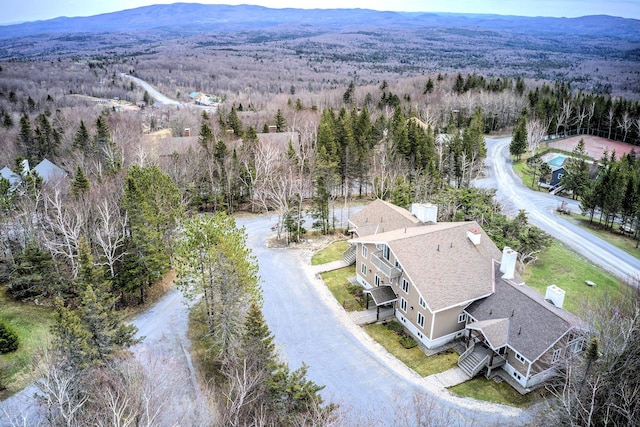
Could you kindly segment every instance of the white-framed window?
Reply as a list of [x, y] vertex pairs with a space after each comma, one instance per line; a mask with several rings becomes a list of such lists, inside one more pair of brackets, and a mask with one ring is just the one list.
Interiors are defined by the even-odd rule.
[[417, 316], [417, 323], [420, 327], [424, 328], [424, 321], [425, 319], [423, 314], [422, 313], [418, 313]]
[[422, 297], [421, 295], [419, 299], [419, 304], [422, 308], [426, 308], [427, 307], [426, 303]]
[[400, 300], [400, 307], [402, 311], [407, 312], [407, 300], [401, 297]]
[[560, 349], [556, 349], [553, 354], [552, 358], [551, 363], [555, 363], [559, 361], [561, 356], [562, 350]]
[[364, 263], [362, 263], [361, 266], [361, 274], [364, 276], [366, 276], [367, 272], [367, 265]]
[[579, 338], [569, 343], [569, 348], [572, 353], [576, 353], [584, 349], [585, 343], [585, 342], [584, 338]]
[[458, 323], [462, 323], [465, 322], [467, 317], [466, 313], [462, 313], [458, 315]]
[[402, 290], [406, 293], [410, 292], [409, 291], [409, 283], [407, 279], [403, 278], [402, 281]]
[[375, 273], [374, 280], [375, 286], [380, 286], [381, 282], [381, 278], [376, 274]]
[[362, 245], [362, 257], [364, 257], [366, 259], [368, 255], [368, 249], [366, 245]]
[[388, 262], [390, 259], [390, 249], [388, 245], [384, 245], [383, 252], [383, 256]]
[[515, 352], [515, 358], [521, 362], [524, 363], [526, 362], [526, 359], [522, 355], [517, 352]]

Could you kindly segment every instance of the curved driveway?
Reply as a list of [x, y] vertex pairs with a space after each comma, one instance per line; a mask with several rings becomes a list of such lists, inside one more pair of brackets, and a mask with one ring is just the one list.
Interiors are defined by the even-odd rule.
[[294, 370], [304, 362], [309, 366], [308, 376], [312, 380], [327, 387], [322, 391], [325, 400], [340, 404], [349, 417], [348, 425], [392, 426], [402, 407], [410, 407], [414, 393], [423, 393], [433, 404], [433, 415], [447, 419], [446, 425], [474, 425], [519, 424], [529, 419], [528, 414], [522, 410], [456, 397], [429, 380], [420, 377], [388, 353], [359, 328], [335, 300], [321, 280], [315, 277], [309, 265], [311, 253], [307, 251], [267, 248], [264, 244], [270, 233], [269, 227], [274, 221], [266, 217], [238, 220], [238, 225], [246, 227], [248, 242], [259, 262], [264, 300], [263, 312], [281, 354]]
[[539, 227], [567, 245], [594, 263], [611, 272], [622, 279], [631, 279], [640, 277], [640, 260], [634, 257], [577, 226], [569, 222], [555, 211], [562, 201], [567, 201], [572, 211], [579, 211], [579, 202], [546, 193], [533, 191], [526, 187], [512, 169], [512, 163], [510, 159], [509, 150], [510, 137], [505, 138], [486, 139], [488, 152], [486, 163], [486, 178], [476, 181], [474, 185], [498, 189], [496, 196], [506, 214], [516, 214], [519, 209], [523, 209], [527, 211], [530, 222]]

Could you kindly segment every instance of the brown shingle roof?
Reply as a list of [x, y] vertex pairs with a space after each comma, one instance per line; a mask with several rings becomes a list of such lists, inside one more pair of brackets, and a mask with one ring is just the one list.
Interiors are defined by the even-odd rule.
[[501, 319], [492, 319], [474, 322], [467, 326], [468, 329], [481, 331], [491, 347], [495, 350], [497, 350], [507, 345], [509, 326], [509, 319], [503, 318]]
[[533, 362], [541, 356], [559, 339], [573, 327], [581, 327], [582, 323], [577, 317], [545, 301], [542, 295], [525, 285], [515, 285], [511, 282], [500, 279], [499, 266], [496, 262], [495, 272], [497, 277], [495, 293], [487, 298], [472, 303], [466, 310], [473, 318], [480, 322], [492, 319], [509, 319], [509, 326], [507, 344], [529, 360]]
[[349, 219], [352, 228], [359, 237], [391, 231], [408, 227], [414, 227], [421, 222], [407, 210], [382, 200], [378, 199], [368, 205]]
[[[373, 243], [386, 243], [400, 263], [404, 274], [412, 281], [432, 311], [437, 311], [458, 305], [465, 304], [492, 293], [493, 289], [493, 260], [501, 260], [501, 252], [475, 221], [465, 222], [441, 223], [407, 228], [384, 233], [357, 238], [352, 242]], [[480, 244], [476, 246], [466, 237], [469, 229], [478, 229], [481, 234]]]

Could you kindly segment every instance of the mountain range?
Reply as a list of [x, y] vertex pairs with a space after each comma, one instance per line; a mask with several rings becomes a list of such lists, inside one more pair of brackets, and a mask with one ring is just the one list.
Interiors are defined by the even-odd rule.
[[385, 12], [363, 9], [275, 9], [258, 6], [242, 5], [237, 6], [223, 5], [208, 5], [189, 3], [176, 3], [165, 5], [155, 5], [86, 17], [60, 17], [55, 19], [0, 26], [0, 39], [49, 33], [129, 32], [142, 30], [171, 31], [194, 34], [205, 32], [221, 32], [225, 33], [291, 26], [315, 27], [334, 30], [361, 27], [381, 27], [389, 29], [408, 29], [449, 27], [506, 31], [521, 33], [589, 35], [596, 37], [620, 38], [629, 41], [640, 41], [640, 20], [600, 15], [575, 18], [523, 17], [514, 16], [488, 15]]

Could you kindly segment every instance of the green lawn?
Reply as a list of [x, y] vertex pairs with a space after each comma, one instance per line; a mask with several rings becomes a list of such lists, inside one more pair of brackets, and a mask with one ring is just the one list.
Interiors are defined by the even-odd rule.
[[633, 237], [621, 234], [618, 230], [619, 226], [617, 225], [613, 227], [615, 231], [611, 231], [604, 228], [603, 224], [599, 223], [597, 218], [595, 216], [593, 222], [589, 222], [589, 217], [579, 214], [573, 214], [570, 218], [574, 223], [611, 244], [637, 258], [640, 258], [640, 248], [636, 247], [637, 243]]
[[351, 284], [347, 278], [356, 276], [355, 265], [320, 274], [324, 282], [337, 301], [344, 306], [346, 301], [346, 307], [347, 311], [353, 311], [361, 310], [365, 309], [354, 302], [354, 296], [350, 291]]
[[[529, 286], [544, 294], [548, 285], [555, 284], [566, 292], [564, 302], [564, 308], [573, 313], [580, 315], [580, 308], [586, 299], [602, 299], [606, 293], [614, 295], [620, 293], [622, 284], [617, 278], [601, 269], [574, 252], [568, 249], [560, 243], [556, 242], [543, 253], [535, 264], [527, 267], [521, 276]], [[590, 287], [585, 284], [585, 279], [596, 283], [596, 287]]]
[[52, 308], [38, 307], [32, 303], [22, 303], [14, 301], [6, 296], [3, 288], [0, 292], [0, 320], [14, 330], [19, 335], [19, 347], [17, 351], [0, 356], [0, 365], [6, 376], [5, 381], [8, 389], [0, 393], [0, 400], [23, 388], [34, 380], [31, 376], [33, 358], [43, 346], [49, 341], [50, 333], [50, 328], [53, 323]]
[[380, 324], [373, 324], [365, 326], [366, 332], [375, 340], [379, 343], [390, 353], [400, 360], [407, 366], [423, 377], [445, 371], [457, 365], [458, 355], [454, 350], [448, 350], [432, 356], [427, 356], [418, 346], [407, 350], [399, 343], [398, 336], [384, 325]]
[[490, 402], [511, 406], [523, 408], [528, 407], [542, 399], [541, 394], [535, 391], [523, 396], [519, 393], [506, 382], [497, 383], [492, 380], [488, 380], [484, 377], [475, 377], [475, 378], [450, 388], [450, 391], [460, 396]]
[[341, 240], [332, 243], [330, 245], [314, 254], [311, 260], [311, 265], [318, 265], [334, 261], [341, 260], [343, 253], [349, 246], [348, 240]]

